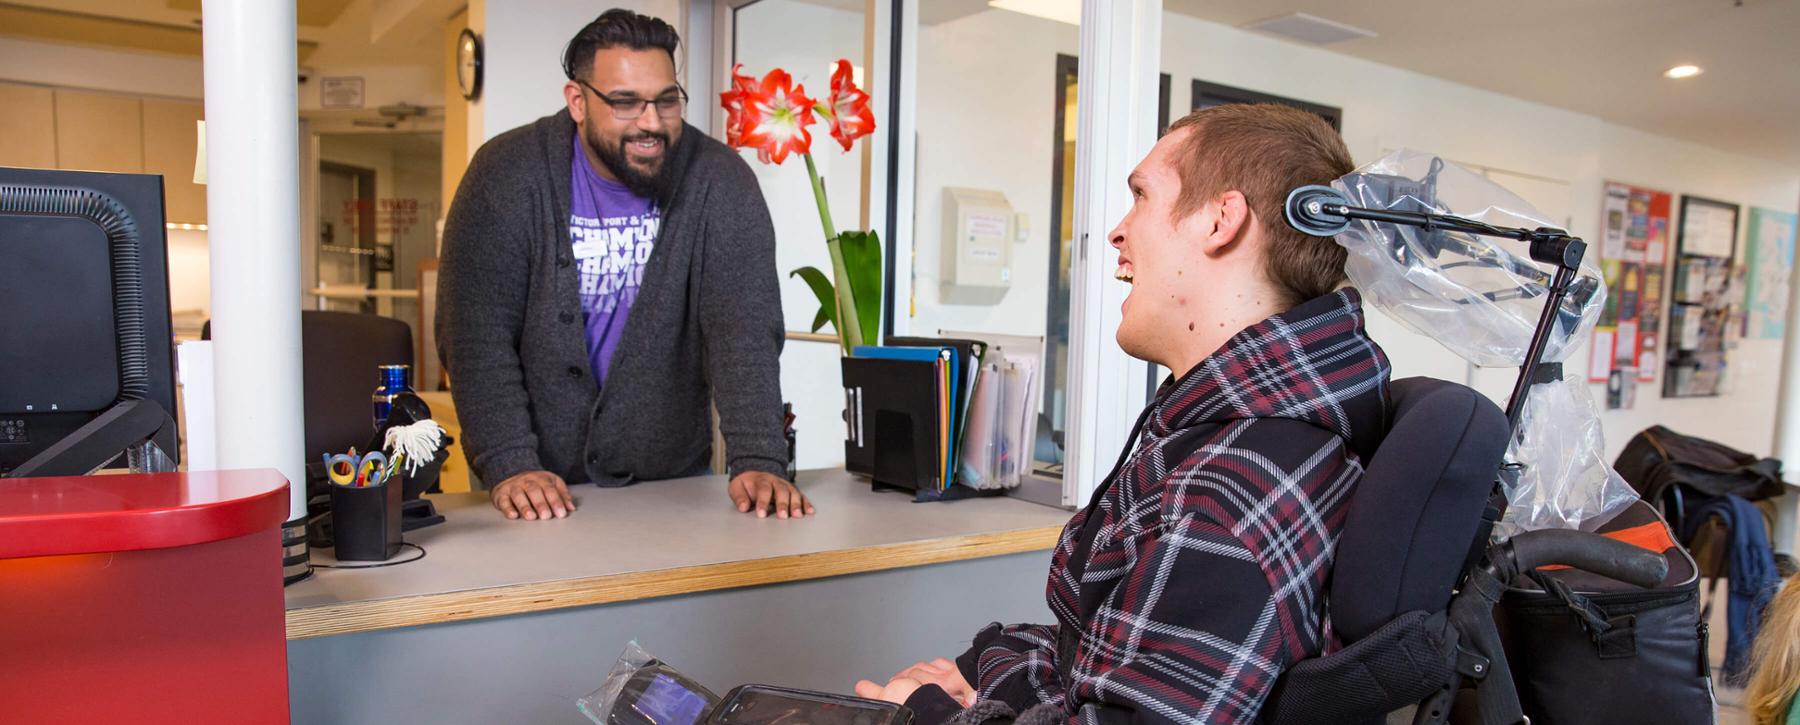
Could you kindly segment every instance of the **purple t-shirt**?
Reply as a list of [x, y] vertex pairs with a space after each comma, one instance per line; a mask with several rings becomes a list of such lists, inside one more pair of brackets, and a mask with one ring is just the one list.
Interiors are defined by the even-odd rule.
[[604, 386], [614, 354], [642, 281], [644, 268], [651, 255], [660, 226], [661, 212], [651, 199], [634, 195], [627, 187], [599, 176], [589, 163], [578, 134], [573, 139], [569, 233], [575, 259], [579, 262], [579, 287], [589, 359], [598, 383]]

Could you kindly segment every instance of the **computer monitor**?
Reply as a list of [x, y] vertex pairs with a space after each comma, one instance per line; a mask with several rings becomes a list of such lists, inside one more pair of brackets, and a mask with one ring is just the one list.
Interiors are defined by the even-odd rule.
[[[155, 438], [170, 463], [178, 457], [173, 435], [175, 387], [167, 270], [162, 178], [155, 175], [81, 172], [0, 167], [0, 477], [10, 474], [34, 458], [61, 458], [56, 466], [33, 465], [34, 475], [85, 473], [95, 467], [124, 465], [124, 458], [95, 453], [93, 441], [116, 440], [120, 428], [133, 428], [119, 417], [141, 417], [148, 412], [169, 423]], [[84, 450], [71, 450], [76, 438], [91, 439]], [[77, 460], [88, 470], [70, 471]]]

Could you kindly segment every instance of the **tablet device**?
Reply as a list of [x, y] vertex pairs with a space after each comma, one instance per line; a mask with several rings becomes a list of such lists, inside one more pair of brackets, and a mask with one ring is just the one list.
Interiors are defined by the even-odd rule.
[[900, 705], [850, 696], [761, 685], [745, 685], [732, 690], [714, 710], [708, 722], [712, 725], [910, 725], [914, 716], [910, 710]]
[[670, 668], [657, 664], [639, 671], [626, 683], [608, 717], [610, 725], [694, 725], [701, 722], [717, 698], [710, 691]]

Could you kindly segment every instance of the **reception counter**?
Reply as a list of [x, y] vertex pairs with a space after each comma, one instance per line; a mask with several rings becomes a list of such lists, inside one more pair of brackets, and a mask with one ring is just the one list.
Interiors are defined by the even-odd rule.
[[[406, 534], [427, 553], [418, 561], [367, 570], [323, 570], [287, 589], [290, 689], [295, 723], [412, 722], [585, 722], [573, 700], [598, 686], [625, 643], [635, 639], [648, 650], [721, 693], [740, 683], [756, 682], [845, 691], [859, 678], [886, 676], [918, 659], [958, 654], [978, 628], [991, 621], [1050, 621], [1043, 597], [1050, 550], [1069, 512], [1007, 498], [916, 505], [902, 493], [876, 493], [843, 471], [802, 472], [799, 484], [819, 513], [801, 520], [758, 519], [732, 509], [722, 476], [655, 482], [619, 489], [573, 486], [579, 512], [561, 521], [506, 521], [482, 493], [433, 496], [447, 523]], [[314, 563], [332, 563], [327, 550], [314, 552]], [[409, 548], [396, 561], [419, 555]]]

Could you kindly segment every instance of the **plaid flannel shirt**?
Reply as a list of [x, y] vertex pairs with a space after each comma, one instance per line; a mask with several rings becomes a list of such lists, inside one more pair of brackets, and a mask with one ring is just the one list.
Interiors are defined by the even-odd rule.
[[[1180, 380], [1165, 383], [1140, 426], [1141, 438], [1112, 478], [1067, 525], [1053, 556], [1047, 598], [1059, 625], [991, 625], [957, 663], [985, 702], [961, 714], [962, 721], [991, 722], [1020, 714], [1024, 721], [1252, 723], [1283, 669], [1322, 650], [1327, 641], [1324, 589], [1352, 491], [1362, 475], [1362, 463], [1385, 432], [1389, 365], [1382, 350], [1367, 336], [1358, 293], [1345, 288], [1246, 328]], [[943, 692], [934, 686], [921, 689], [922, 711], [945, 714]]]

